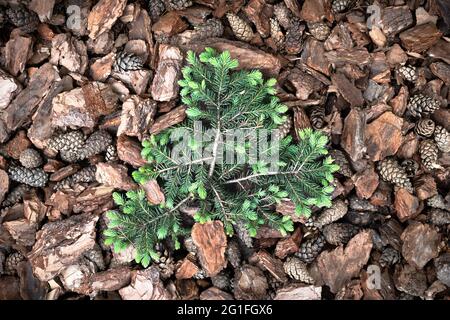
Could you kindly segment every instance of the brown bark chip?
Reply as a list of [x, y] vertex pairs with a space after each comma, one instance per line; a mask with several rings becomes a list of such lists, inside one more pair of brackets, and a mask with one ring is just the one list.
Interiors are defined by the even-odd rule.
[[227, 261], [225, 256], [225, 252], [227, 244], [227, 240], [223, 228], [223, 223], [219, 221], [214, 221], [203, 224], [196, 223], [193, 227], [191, 233], [194, 243], [198, 247], [199, 260], [201, 265], [207, 272], [209, 276], [216, 276], [222, 269], [226, 267]]

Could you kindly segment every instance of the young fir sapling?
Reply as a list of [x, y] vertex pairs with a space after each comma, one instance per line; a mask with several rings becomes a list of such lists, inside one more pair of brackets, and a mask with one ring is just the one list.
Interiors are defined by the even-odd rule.
[[[179, 248], [178, 237], [190, 233], [182, 225], [180, 207], [192, 203], [199, 208], [194, 217], [196, 221], [202, 223], [212, 220], [221, 220], [228, 235], [233, 234], [236, 223], [243, 225], [253, 237], [261, 225], [268, 225], [279, 230], [284, 234], [293, 230], [293, 223], [290, 217], [275, 213], [275, 206], [283, 199], [289, 199], [295, 203], [297, 215], [310, 216], [312, 206], [329, 207], [331, 203], [333, 173], [339, 168], [327, 154], [326, 146], [328, 139], [321, 132], [305, 129], [298, 132], [299, 142], [293, 142], [291, 136], [281, 139], [278, 143], [264, 144], [255, 132], [262, 130], [274, 130], [285, 122], [287, 109], [276, 96], [275, 79], [264, 80], [261, 71], [236, 70], [239, 62], [231, 58], [228, 50], [219, 54], [208, 48], [197, 57], [191, 50], [187, 55], [188, 66], [182, 70], [183, 78], [179, 82], [182, 101], [187, 107], [187, 119], [182, 123], [144, 141], [142, 155], [148, 163], [133, 173], [133, 177], [140, 185], [151, 179], [157, 180], [165, 195], [165, 202], [159, 205], [152, 205], [147, 201], [143, 190], [129, 191], [123, 196], [115, 192], [114, 199], [120, 209], [108, 212], [109, 223], [105, 235], [107, 244], [113, 244], [115, 250], [121, 250], [132, 244], [137, 249], [136, 261], [146, 266], [159, 256], [154, 246], [163, 239], [169, 239]], [[230, 144], [226, 137], [240, 129], [246, 143]], [[231, 149], [237, 155], [247, 161], [224, 161], [222, 151]], [[259, 158], [251, 163], [250, 158], [251, 150], [257, 144]], [[272, 169], [275, 160], [278, 169]]]

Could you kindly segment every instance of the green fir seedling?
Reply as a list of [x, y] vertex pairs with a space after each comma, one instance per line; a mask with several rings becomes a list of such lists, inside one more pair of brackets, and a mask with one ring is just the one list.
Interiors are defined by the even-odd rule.
[[[276, 79], [264, 80], [261, 71], [237, 70], [238, 61], [231, 58], [228, 50], [219, 54], [209, 47], [197, 57], [191, 50], [187, 55], [188, 66], [183, 69], [183, 79], [179, 81], [182, 101], [186, 106], [187, 119], [182, 123], [144, 141], [142, 155], [148, 163], [133, 173], [133, 177], [140, 185], [151, 179], [156, 179], [164, 192], [165, 202], [159, 205], [153, 205], [148, 202], [143, 191], [128, 191], [125, 197], [115, 194], [114, 199], [120, 209], [108, 213], [110, 222], [105, 232], [107, 244], [114, 244], [115, 249], [120, 250], [131, 244], [137, 249], [136, 261], [147, 267], [151, 260], [158, 258], [155, 245], [163, 239], [170, 239], [179, 247], [177, 238], [190, 231], [182, 228], [180, 207], [191, 204], [199, 208], [193, 219], [201, 223], [213, 220], [221, 220], [228, 235], [233, 235], [235, 223], [243, 224], [251, 236], [255, 236], [260, 226], [267, 225], [277, 229], [283, 234], [294, 230], [291, 218], [277, 213], [274, 207], [283, 200], [290, 199], [296, 205], [295, 213], [300, 216], [311, 216], [311, 206], [329, 207], [331, 203], [333, 173], [340, 169], [327, 154], [327, 137], [320, 132], [309, 129], [298, 131], [299, 141], [293, 142], [291, 136], [268, 144], [257, 132], [275, 129], [286, 121], [286, 108], [276, 96]], [[225, 161], [224, 150], [228, 151], [245, 161]], [[244, 139], [242, 143], [234, 143], [233, 139], [237, 129]], [[258, 158], [250, 157], [256, 145]]]

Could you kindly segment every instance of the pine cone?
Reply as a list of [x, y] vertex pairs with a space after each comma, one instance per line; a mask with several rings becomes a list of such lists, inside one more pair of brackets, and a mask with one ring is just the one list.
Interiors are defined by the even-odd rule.
[[445, 153], [450, 151], [450, 132], [448, 131], [443, 127], [438, 125], [435, 130], [434, 133], [434, 139], [439, 150]]
[[166, 4], [166, 7], [170, 10], [183, 10], [193, 5], [193, 4], [192, 0], [165, 0]]
[[310, 118], [312, 126], [316, 129], [320, 129], [324, 128], [326, 124], [325, 119], [325, 107], [323, 106], [317, 106], [312, 108], [311, 114]]
[[336, 246], [346, 244], [354, 236], [359, 232], [359, 228], [351, 224], [345, 223], [333, 223], [324, 227], [322, 232], [327, 242], [331, 244]]
[[283, 1], [274, 5], [274, 14], [277, 20], [282, 27], [286, 30], [289, 28], [291, 19], [293, 18], [292, 13]]
[[407, 175], [408, 178], [410, 178], [414, 177], [419, 169], [420, 166], [419, 165], [415, 160], [411, 159], [404, 159], [406, 160], [402, 161], [401, 166], [404, 170]]
[[104, 130], [100, 130], [93, 133], [86, 141], [83, 149], [80, 154], [80, 160], [86, 159], [103, 152], [106, 151], [107, 147], [112, 144], [113, 140], [110, 134]]
[[231, 282], [230, 278], [226, 273], [222, 272], [217, 275], [213, 277], [211, 277], [211, 279], [213, 286], [225, 291], [229, 290], [231, 286]]
[[116, 162], [119, 160], [117, 150], [115, 146], [116, 145], [110, 144], [106, 149], [105, 160], [108, 162]]
[[206, 22], [195, 27], [195, 34], [194, 38], [197, 40], [201, 40], [213, 37], [218, 37], [222, 36], [224, 29], [222, 24], [220, 20], [215, 18], [212, 18], [207, 21]]
[[156, 23], [159, 19], [159, 18], [164, 12], [166, 10], [164, 2], [161, 0], [148, 0], [148, 5], [150, 17], [152, 21], [152, 23]]
[[332, 3], [331, 9], [333, 13], [341, 13], [346, 11], [349, 9], [350, 9], [354, 2], [354, 0], [334, 0]]
[[424, 137], [431, 137], [433, 134], [435, 130], [435, 124], [433, 120], [429, 119], [420, 119], [416, 124], [414, 130], [417, 135], [420, 135]]
[[244, 224], [242, 221], [239, 221], [233, 225], [236, 235], [246, 247], [251, 248], [253, 248], [253, 240], [249, 234], [249, 233]]
[[296, 257], [288, 257], [286, 261], [284, 262], [283, 267], [286, 274], [293, 279], [299, 281], [309, 284], [313, 284], [314, 280], [309, 273], [308, 268], [307, 270], [307, 265], [298, 258]]
[[254, 35], [251, 27], [248, 23], [238, 16], [232, 13], [227, 13], [227, 18], [229, 22], [231, 28], [236, 38], [242, 41], [249, 42], [251, 41]]
[[87, 251], [83, 254], [85, 258], [86, 258], [90, 261], [96, 265], [97, 269], [98, 270], [102, 271], [106, 269], [106, 267], [103, 255], [100, 246], [96, 245], [91, 249]]
[[294, 55], [298, 54], [302, 51], [303, 47], [303, 35], [305, 27], [298, 18], [293, 18], [290, 25], [287, 30], [285, 42], [285, 51], [289, 54]]
[[391, 183], [401, 188], [404, 188], [411, 192], [413, 191], [412, 185], [405, 170], [392, 158], [386, 158], [380, 162], [378, 166], [378, 169], [382, 179], [387, 182]]
[[347, 159], [345, 155], [342, 151], [336, 149], [332, 149], [331, 151], [330, 149], [329, 155], [334, 159], [334, 163], [336, 163], [341, 168], [338, 170], [338, 174], [339, 173], [346, 177], [350, 177], [354, 174]]
[[290, 116], [287, 116], [287, 117], [286, 121], [277, 128], [278, 129], [278, 133], [277, 135], [280, 140], [285, 138], [290, 132], [292, 127], [292, 120]]
[[0, 29], [3, 28], [6, 18], [6, 17], [3, 7], [0, 7]]
[[411, 115], [415, 117], [420, 117], [431, 114], [436, 110], [440, 108], [440, 102], [437, 100], [422, 94], [416, 94], [410, 98], [407, 108]]
[[438, 163], [438, 148], [436, 144], [431, 140], [425, 140], [423, 141], [422, 141], [419, 147], [419, 153], [423, 164], [425, 168], [429, 170], [438, 169], [442, 168]]
[[427, 205], [433, 208], [435, 208], [450, 211], [450, 204], [446, 203], [446, 202], [442, 195], [438, 194], [428, 199], [427, 200]]
[[27, 185], [23, 184], [19, 184], [21, 185], [16, 186], [6, 197], [4, 201], [2, 202], [1, 207], [10, 207], [17, 203], [18, 203], [22, 200], [25, 195], [31, 191], [31, 188]]
[[205, 270], [203, 269], [199, 270], [193, 277], [193, 279], [200, 280], [207, 278], [207, 274]]
[[88, 183], [96, 181], [95, 175], [96, 171], [96, 166], [90, 166], [85, 168], [84, 168], [72, 175], [67, 177], [64, 179], [60, 181], [55, 185], [55, 189], [58, 190], [62, 188], [70, 188], [79, 183]]
[[399, 75], [404, 79], [410, 82], [414, 82], [416, 81], [418, 77], [416, 68], [414, 66], [410, 66], [406, 65], [405, 66], [401, 66], [398, 70]]
[[343, 202], [344, 201], [338, 199], [338, 200], [334, 201], [331, 207], [324, 210], [323, 211], [317, 218], [314, 223], [316, 227], [320, 229], [324, 227], [324, 226], [332, 223], [344, 217], [348, 210], [348, 208], [347, 204]]
[[37, 150], [29, 148], [28, 148], [21, 152], [19, 161], [24, 167], [29, 168], [35, 168], [41, 166], [43, 162], [42, 158]]
[[320, 254], [325, 245], [325, 240], [323, 236], [319, 234], [317, 237], [308, 240], [302, 243], [300, 247], [298, 252], [295, 253], [295, 256], [299, 258], [302, 261], [308, 264], [314, 261], [316, 257]]
[[269, 276], [267, 280], [268, 286], [269, 286], [268, 295], [269, 299], [274, 300], [275, 297], [277, 293], [277, 291], [283, 287], [283, 283], [279, 281], [279, 280], [272, 276]]
[[116, 72], [122, 73], [130, 71], [140, 70], [143, 66], [143, 62], [141, 58], [132, 53], [128, 53], [124, 51], [123, 51], [119, 53], [118, 53], [115, 59], [113, 66], [113, 70]]
[[391, 266], [396, 264], [401, 260], [401, 256], [399, 252], [391, 247], [386, 247], [383, 251], [381, 256], [380, 257], [379, 262], [381, 267], [386, 267]]
[[26, 260], [26, 257], [19, 252], [18, 251], [8, 255], [5, 262], [5, 273], [11, 275], [13, 275], [17, 273], [17, 267], [19, 263]]
[[241, 264], [242, 262], [241, 253], [238, 242], [237, 242], [234, 238], [229, 241], [226, 249], [226, 253], [227, 259], [232, 266], [234, 268], [238, 268]]
[[86, 139], [84, 133], [80, 131], [72, 131], [60, 134], [55, 137], [51, 138], [48, 142], [48, 147], [57, 151], [66, 151], [76, 153], [78, 153], [82, 148]]
[[283, 48], [285, 37], [277, 20], [273, 18], [271, 18], [270, 21], [270, 29], [271, 37], [279, 49]]
[[313, 233], [318, 230], [317, 225], [316, 227], [314, 218], [310, 217], [304, 222], [304, 226], [307, 231], [307, 232], [311, 232]]
[[445, 210], [434, 208], [429, 211], [429, 221], [433, 224], [439, 226], [450, 224], [450, 212]]
[[308, 27], [309, 31], [313, 37], [320, 41], [324, 41], [329, 37], [331, 30], [327, 23], [322, 22], [318, 22], [316, 23], [308, 23]]
[[6, 14], [10, 22], [15, 26], [19, 28], [23, 31], [27, 33], [35, 31], [39, 23], [39, 19], [37, 15], [32, 11], [28, 10], [25, 6], [20, 5], [12, 7], [6, 9]]
[[26, 184], [32, 187], [43, 187], [47, 184], [48, 180], [48, 175], [40, 168], [35, 168], [31, 169], [20, 166], [11, 165], [8, 169], [8, 172], [10, 179], [16, 181], [20, 183]]

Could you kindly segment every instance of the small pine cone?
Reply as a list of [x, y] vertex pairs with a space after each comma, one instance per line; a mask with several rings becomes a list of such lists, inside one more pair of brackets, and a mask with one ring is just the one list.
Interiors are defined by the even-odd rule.
[[27, 33], [35, 31], [39, 23], [39, 19], [35, 12], [29, 10], [25, 7], [21, 5], [17, 6], [11, 7], [6, 10], [6, 14], [10, 22], [15, 26], [19, 28], [23, 31]]
[[106, 269], [106, 267], [102, 251], [100, 247], [101, 246], [95, 245], [94, 248], [93, 248], [89, 250], [84, 253], [84, 257], [95, 264], [98, 270], [102, 271]]
[[242, 41], [249, 42], [251, 41], [254, 35], [251, 26], [244, 20], [238, 16], [232, 13], [227, 13], [227, 18], [229, 22], [231, 28], [236, 38]]
[[152, 21], [152, 23], [156, 23], [159, 18], [164, 12], [166, 10], [164, 2], [161, 0], [148, 0], [148, 5], [150, 17]]
[[103, 130], [100, 130], [93, 133], [86, 141], [83, 149], [80, 155], [80, 160], [88, 158], [106, 151], [107, 147], [112, 144], [113, 141], [111, 135], [107, 132]]
[[275, 43], [278, 48], [283, 48], [285, 37], [277, 20], [273, 18], [271, 18], [270, 21], [270, 31], [271, 37]]
[[206, 22], [195, 27], [195, 34], [194, 38], [197, 40], [201, 40], [213, 37], [218, 37], [222, 36], [224, 29], [222, 24], [220, 20], [215, 18], [213, 18], [206, 21]]
[[399, 252], [391, 247], [386, 247], [383, 251], [380, 257], [379, 262], [381, 267], [386, 267], [391, 266], [396, 264], [401, 260], [401, 256]]
[[211, 277], [211, 279], [213, 286], [226, 291], [230, 289], [231, 285], [231, 281], [229, 277], [226, 273], [222, 272], [217, 275], [213, 277]]
[[346, 11], [350, 9], [353, 4], [354, 0], [334, 0], [332, 3], [331, 9], [333, 13], [341, 13]]
[[410, 82], [414, 82], [417, 80], [418, 76], [416, 68], [413, 66], [405, 65], [398, 68], [398, 72], [401, 77], [406, 80]]
[[314, 223], [316, 227], [320, 229], [324, 227], [324, 226], [332, 223], [344, 217], [348, 210], [348, 205], [344, 202], [343, 201], [338, 199], [338, 200], [334, 201], [331, 207], [324, 210], [323, 211], [317, 218]]
[[183, 10], [193, 5], [193, 4], [192, 0], [165, 0], [166, 6], [169, 10]]
[[116, 147], [112, 144], [106, 148], [105, 160], [108, 162], [116, 162], [119, 160], [117, 151]]
[[3, 28], [6, 18], [6, 17], [3, 7], [0, 7], [0, 29]]
[[253, 240], [250, 235], [246, 227], [242, 221], [238, 221], [238, 222], [234, 224], [234, 228], [236, 233], [236, 235], [246, 247], [251, 248], [253, 247]]
[[438, 125], [435, 130], [434, 133], [434, 139], [439, 150], [445, 153], [450, 151], [450, 132], [448, 131], [443, 127]]
[[433, 224], [439, 226], [450, 224], [450, 212], [445, 210], [433, 208], [429, 212], [429, 221]]
[[325, 241], [324, 237], [321, 235], [316, 236], [318, 237], [313, 238], [302, 243], [300, 247], [298, 252], [295, 253], [295, 256], [299, 258], [302, 261], [308, 264], [314, 261], [315, 259], [320, 253], [324, 247], [326, 242]]
[[380, 162], [378, 166], [378, 169], [382, 179], [387, 182], [391, 183], [401, 188], [404, 188], [411, 192], [413, 191], [412, 185], [405, 170], [392, 158], [386, 158]]
[[96, 181], [96, 176], [95, 178], [96, 170], [96, 166], [90, 166], [85, 168], [84, 168], [72, 175], [67, 177], [60, 181], [55, 185], [55, 189], [58, 190], [62, 188], [70, 188], [74, 186], [75, 184], [80, 183], [88, 183]]
[[128, 53], [124, 51], [123, 51], [116, 55], [116, 57], [113, 65], [113, 69], [115, 72], [124, 73], [130, 71], [140, 70], [143, 66], [143, 62], [141, 58], [132, 53]]
[[416, 124], [414, 130], [416, 134], [425, 137], [431, 137], [433, 134], [435, 130], [435, 124], [433, 120], [429, 119], [420, 119]]
[[10, 207], [17, 203], [18, 203], [22, 200], [25, 195], [31, 191], [31, 188], [27, 185], [23, 184], [19, 184], [21, 185], [16, 186], [6, 197], [4, 201], [2, 202], [1, 207]]
[[286, 274], [293, 279], [302, 282], [309, 284], [313, 284], [314, 280], [309, 273], [308, 268], [307, 270], [307, 265], [298, 258], [296, 257], [288, 257], [286, 261], [284, 262], [283, 267]]
[[25, 256], [21, 254], [21, 253], [17, 251], [8, 255], [5, 261], [5, 273], [11, 275], [13, 275], [17, 273], [17, 267], [19, 263], [26, 260]]
[[335, 149], [331, 149], [333, 150], [330, 150], [329, 154], [334, 160], [334, 162], [341, 168], [338, 170], [338, 174], [339, 173], [346, 177], [350, 177], [354, 174], [347, 159], [345, 155], [342, 151]]
[[310, 217], [304, 222], [304, 226], [308, 231], [313, 232], [317, 231], [318, 229], [316, 225], [315, 224], [315, 220], [311, 217]]
[[312, 126], [316, 129], [320, 129], [324, 128], [326, 124], [325, 119], [325, 107], [323, 106], [317, 106], [312, 108], [311, 114], [310, 118]]
[[440, 102], [437, 100], [422, 94], [416, 94], [410, 98], [408, 103], [407, 108], [411, 115], [415, 117], [420, 117], [431, 114], [436, 110], [440, 108]]
[[320, 41], [324, 41], [329, 37], [331, 30], [327, 23], [322, 22], [318, 22], [316, 23], [309, 23], [308, 26], [309, 31], [313, 37]]
[[232, 266], [234, 268], [238, 268], [241, 264], [242, 262], [241, 253], [238, 242], [234, 239], [231, 239], [228, 243], [226, 250], [226, 253], [227, 259]]
[[287, 30], [285, 42], [285, 49], [286, 53], [293, 55], [299, 54], [303, 48], [303, 35], [305, 27], [298, 18], [294, 18], [291, 22], [290, 26]]
[[71, 152], [78, 153], [83, 146], [86, 138], [83, 132], [79, 131], [71, 131], [69, 132], [60, 134], [52, 138], [48, 142], [48, 147], [57, 151], [67, 151]]
[[431, 140], [426, 140], [422, 141], [419, 147], [419, 153], [423, 164], [425, 168], [429, 170], [438, 169], [442, 168], [438, 163], [438, 153], [439, 151], [437, 145]]
[[48, 180], [48, 174], [40, 168], [35, 168], [31, 169], [20, 166], [11, 165], [8, 169], [8, 174], [11, 180], [28, 185], [32, 187], [43, 187], [47, 184]]
[[419, 165], [415, 160], [411, 159], [404, 159], [406, 160], [402, 161], [401, 166], [404, 170], [406, 173], [408, 178], [410, 178], [414, 177], [419, 169], [420, 166]]
[[359, 228], [351, 224], [347, 223], [333, 223], [324, 227], [322, 232], [327, 242], [331, 244], [336, 246], [346, 244], [354, 236], [359, 232]]
[[21, 152], [19, 161], [24, 167], [29, 168], [35, 168], [41, 166], [43, 162], [42, 158], [38, 151], [34, 149], [28, 148]]
[[292, 13], [283, 1], [274, 5], [274, 14], [277, 20], [282, 27], [287, 30], [289, 28], [290, 22], [293, 17], [292, 18]]
[[290, 132], [292, 127], [292, 120], [290, 116], [289, 116], [285, 119], [287, 120], [276, 129], [278, 129], [278, 133], [277, 136], [280, 140], [285, 138]]
[[207, 274], [205, 270], [203, 269], [199, 270], [193, 277], [193, 279], [200, 280], [207, 278]]
[[193, 255], [196, 256], [196, 255], [198, 251], [197, 247], [194, 243], [192, 237], [188, 237], [184, 239], [184, 245], [187, 251]]
[[427, 200], [427, 205], [433, 208], [435, 208], [450, 211], [450, 204], [446, 203], [446, 202], [443, 196], [439, 194], [436, 195], [428, 199]]
[[62, 150], [64, 151], [60, 151], [60, 156], [62, 161], [63, 160], [65, 162], [72, 163], [76, 162], [80, 160], [80, 154], [81, 150], [77, 152], [71, 151], [66, 151]]

